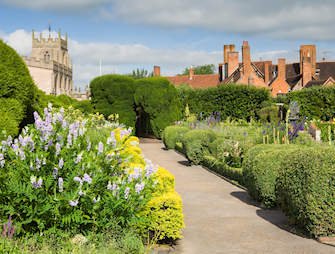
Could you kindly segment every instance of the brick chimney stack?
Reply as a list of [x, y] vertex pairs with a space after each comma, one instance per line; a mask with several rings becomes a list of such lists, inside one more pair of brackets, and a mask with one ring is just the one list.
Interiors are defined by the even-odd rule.
[[266, 61], [264, 64], [264, 80], [265, 84], [268, 84], [270, 80], [270, 66], [272, 66], [272, 61]]
[[313, 70], [312, 68], [311, 57], [303, 57], [302, 62], [302, 86], [304, 87], [308, 82], [312, 80]]
[[286, 80], [286, 60], [284, 58], [280, 58], [279, 60], [278, 58], [278, 79], [282, 80]]
[[161, 75], [160, 70], [160, 66], [154, 66], [154, 74], [153, 72], [154, 77], [160, 77]]
[[243, 74], [249, 77], [250, 74], [252, 70], [251, 67], [250, 47], [248, 43], [248, 41], [243, 41], [242, 50], [242, 56], [243, 70]]
[[228, 52], [227, 57], [228, 57], [228, 61], [226, 65], [227, 73], [227, 77], [229, 77], [237, 68], [238, 70], [239, 64], [239, 53], [234, 51], [235, 52]]
[[234, 52], [235, 50], [235, 45], [233, 44], [229, 44], [231, 45], [224, 45], [224, 64], [227, 64], [228, 62], [228, 53], [230, 52]]
[[189, 70], [189, 80], [193, 80], [194, 76], [194, 70], [192, 65]]
[[310, 58], [310, 62], [312, 66], [312, 76], [314, 76], [316, 72], [316, 46], [314, 45], [301, 45], [300, 48], [300, 71], [302, 75], [303, 63], [304, 58]]

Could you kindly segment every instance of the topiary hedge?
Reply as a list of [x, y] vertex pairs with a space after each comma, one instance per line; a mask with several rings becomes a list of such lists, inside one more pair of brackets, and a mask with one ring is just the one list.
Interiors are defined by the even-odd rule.
[[182, 126], [170, 126], [166, 127], [162, 135], [162, 139], [164, 143], [166, 148], [171, 149], [175, 149], [176, 143], [181, 141], [185, 133], [186, 133], [191, 130], [190, 129], [186, 127]]
[[258, 118], [258, 111], [261, 109], [264, 102], [270, 100], [270, 95], [268, 89], [260, 89], [253, 86], [239, 85], [234, 84], [232, 85], [222, 85], [218, 87], [203, 89], [179, 89], [179, 95], [182, 99], [184, 106], [189, 105], [190, 112], [199, 115], [201, 112], [203, 117], [209, 116], [214, 112], [219, 112], [222, 121], [229, 117], [233, 119], [243, 119], [248, 120], [252, 118]]
[[119, 114], [119, 122], [124, 124], [130, 127], [135, 127], [136, 115], [134, 108], [134, 103], [135, 81], [131, 78], [126, 76], [118, 75], [105, 75], [96, 78], [92, 80], [90, 84], [91, 94], [91, 99], [94, 110], [101, 113], [106, 117], [112, 114]]
[[203, 160], [205, 155], [209, 155], [210, 154], [209, 149], [209, 144], [215, 140], [216, 136], [215, 132], [214, 132], [210, 130], [205, 130], [195, 129], [197, 130], [192, 130], [186, 133], [183, 138], [182, 141], [184, 152], [184, 153], [189, 161], [197, 165], [201, 163]]
[[282, 162], [292, 158], [290, 156], [301, 148], [301, 146], [291, 145], [257, 145], [249, 150], [243, 162], [243, 172], [244, 184], [248, 191], [251, 197], [260, 202], [267, 207], [273, 207], [277, 205], [276, 184], [281, 168]]
[[143, 111], [142, 114], [147, 114], [150, 127], [153, 133], [156, 137], [160, 137], [162, 132], [165, 128], [181, 118], [181, 105], [176, 88], [165, 78], [160, 78], [155, 77], [151, 78], [139, 79], [136, 83], [137, 88], [134, 97], [136, 105], [139, 108], [138, 111]]
[[19, 126], [25, 116], [24, 106], [18, 101], [14, 99], [8, 99], [0, 98], [0, 140], [5, 137], [4, 136], [8, 135], [15, 136], [18, 134], [19, 130]]
[[289, 159], [282, 161], [280, 175], [277, 182], [277, 188], [279, 200], [282, 209], [289, 217], [291, 221], [300, 227], [313, 237], [335, 235], [335, 149], [332, 147], [320, 147], [317, 148], [313, 147], [305, 147], [292, 153]]
[[[33, 117], [32, 116], [33, 108], [36, 98], [37, 87], [35, 85], [31, 77], [28, 69], [21, 57], [17, 53], [17, 52], [5, 43], [0, 39], [0, 98], [11, 98], [17, 100], [22, 106], [23, 111], [26, 115], [20, 119], [19, 124], [20, 124], [22, 120], [28, 120], [24, 122], [29, 122], [29, 116]], [[18, 129], [18, 126], [14, 127]]]
[[313, 88], [304, 89], [297, 91], [292, 92], [287, 95], [287, 99], [290, 101], [297, 101], [300, 106], [300, 114], [309, 118], [310, 119], [320, 119], [325, 121], [329, 121], [335, 117], [335, 87], [311, 87]]

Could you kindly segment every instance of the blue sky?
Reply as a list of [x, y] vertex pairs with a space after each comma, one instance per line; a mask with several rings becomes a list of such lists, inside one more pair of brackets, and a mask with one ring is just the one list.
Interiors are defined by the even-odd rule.
[[74, 85], [82, 87], [99, 74], [99, 60], [102, 59], [104, 73], [128, 73], [137, 67], [151, 70], [154, 65], [161, 65], [163, 75], [173, 75], [179, 73], [187, 66], [222, 62], [222, 45], [234, 43], [239, 50], [243, 40], [248, 40], [251, 46], [253, 60], [269, 60], [276, 61], [278, 57], [285, 57], [289, 61], [297, 61], [299, 44], [317, 44], [319, 60], [324, 56], [328, 60], [335, 59], [335, 36], [333, 29], [335, 18], [335, 0], [279, 0], [275, 1], [269, 0], [200, 0], [86, 0], [29, 0], [0, 0], [0, 37], [14, 48], [22, 55], [29, 55], [31, 46], [31, 30], [46, 32], [50, 21], [52, 30], [68, 32], [70, 40], [69, 51], [74, 67]]

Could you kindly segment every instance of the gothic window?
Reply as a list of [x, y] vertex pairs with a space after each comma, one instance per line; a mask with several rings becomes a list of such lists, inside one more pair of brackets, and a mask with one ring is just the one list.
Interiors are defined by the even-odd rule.
[[44, 55], [44, 61], [49, 62], [50, 60], [50, 55], [48, 51], [46, 51]]

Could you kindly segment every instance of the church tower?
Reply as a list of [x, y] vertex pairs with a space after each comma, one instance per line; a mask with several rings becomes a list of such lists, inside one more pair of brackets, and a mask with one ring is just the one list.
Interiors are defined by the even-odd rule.
[[42, 33], [36, 36], [34, 31], [32, 31], [32, 51], [30, 57], [24, 58], [32, 77], [39, 88], [48, 94], [52, 94], [56, 95], [63, 94], [71, 95], [73, 87], [72, 80], [72, 66], [68, 51], [68, 38], [67, 33], [63, 39], [60, 30], [57, 36], [53, 36], [50, 31], [48, 37], [44, 37]]

